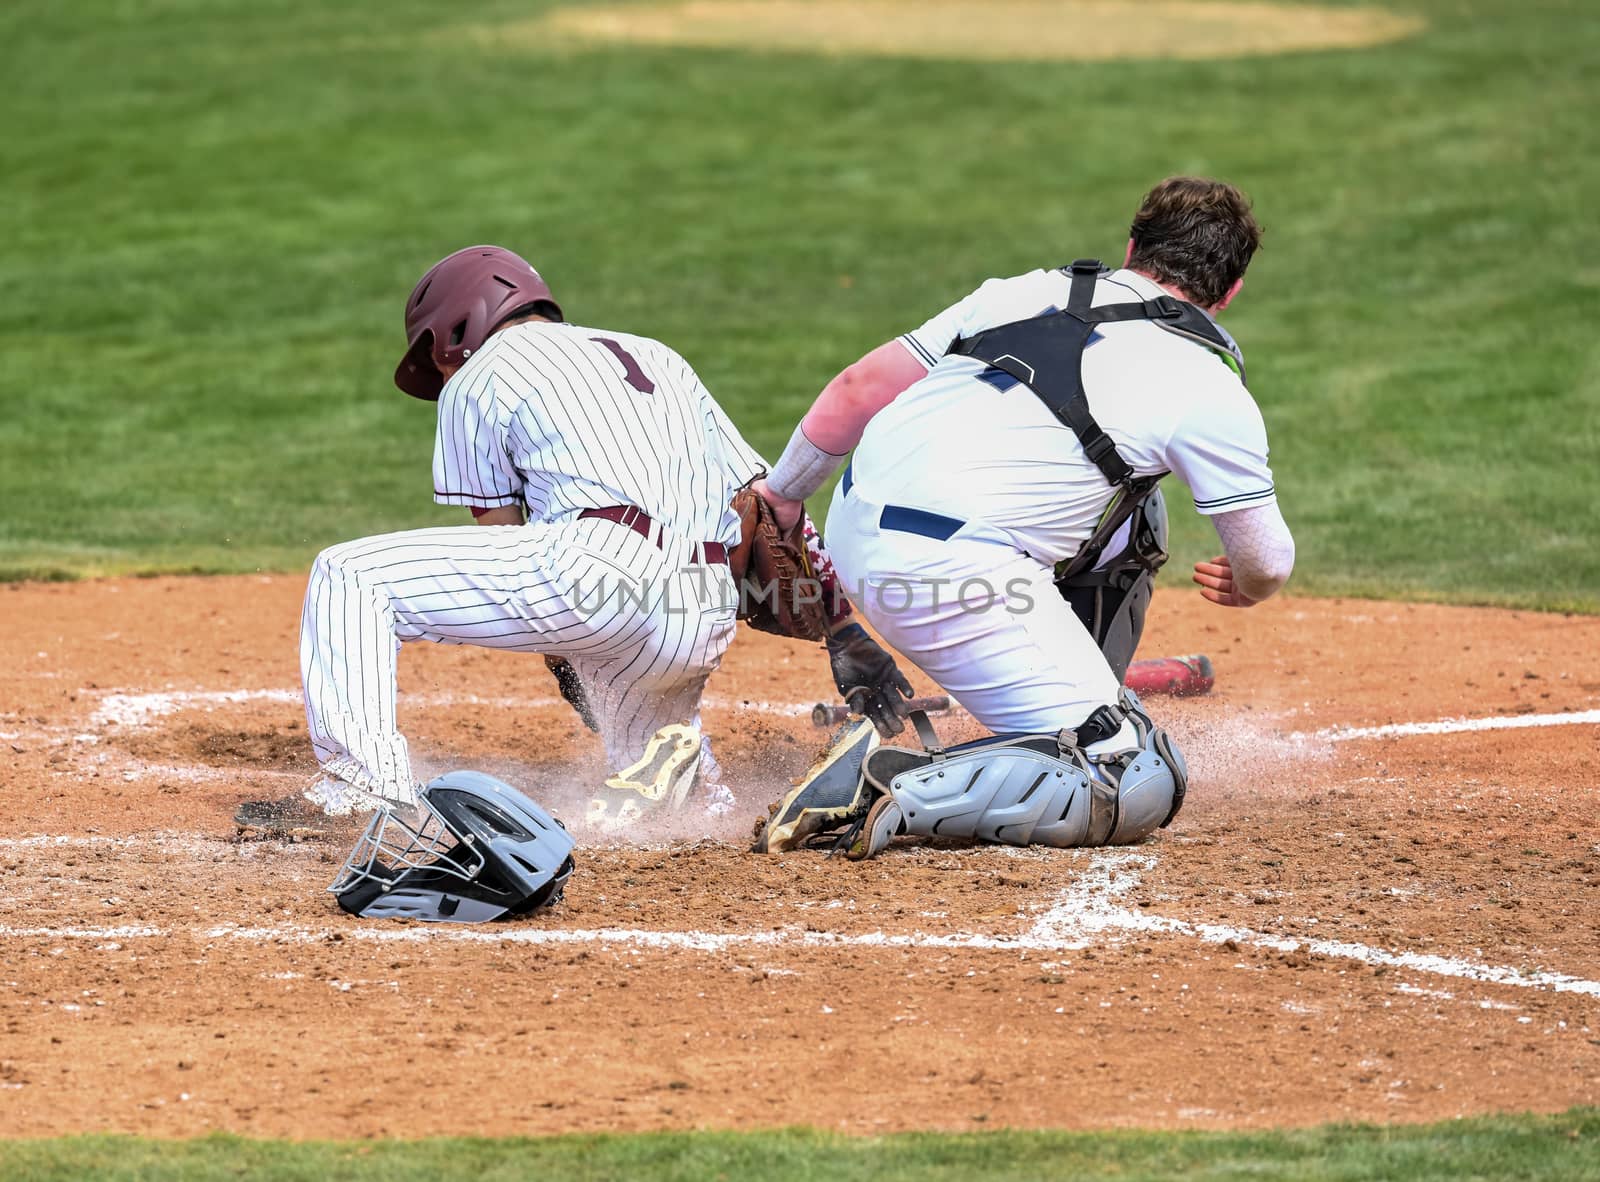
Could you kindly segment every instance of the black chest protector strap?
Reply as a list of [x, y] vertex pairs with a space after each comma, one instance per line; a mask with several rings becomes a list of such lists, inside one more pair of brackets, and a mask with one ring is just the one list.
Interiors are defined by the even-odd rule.
[[1218, 352], [1244, 381], [1243, 363], [1236, 348], [1204, 313], [1192, 304], [1164, 295], [1148, 300], [1093, 306], [1096, 283], [1108, 270], [1097, 260], [1076, 260], [1066, 269], [1072, 278], [1066, 310], [999, 326], [955, 342], [947, 353], [970, 356], [1023, 382], [1076, 437], [1090, 460], [1117, 491], [1091, 535], [1059, 577], [1070, 577], [1094, 566], [1110, 539], [1166, 473], [1137, 477], [1090, 412], [1081, 377], [1082, 356], [1098, 324], [1145, 320]]
[[1235, 350], [1207, 316], [1195, 306], [1165, 294], [1149, 300], [1092, 306], [1097, 279], [1108, 271], [1098, 260], [1078, 260], [1070, 265], [1071, 286], [1066, 310], [998, 326], [953, 343], [947, 353], [972, 357], [1023, 382], [1078, 439], [1088, 457], [1114, 487], [1132, 484], [1135, 474], [1090, 412], [1081, 377], [1082, 356], [1098, 324], [1147, 320], [1230, 357], [1242, 379], [1242, 368]]

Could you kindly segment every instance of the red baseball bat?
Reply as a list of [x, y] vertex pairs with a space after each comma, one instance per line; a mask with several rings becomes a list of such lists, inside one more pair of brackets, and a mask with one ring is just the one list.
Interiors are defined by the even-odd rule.
[[1209, 658], [1201, 654], [1134, 661], [1129, 667], [1123, 684], [1140, 694], [1164, 694], [1174, 696], [1194, 696], [1209, 693], [1215, 682], [1215, 670]]

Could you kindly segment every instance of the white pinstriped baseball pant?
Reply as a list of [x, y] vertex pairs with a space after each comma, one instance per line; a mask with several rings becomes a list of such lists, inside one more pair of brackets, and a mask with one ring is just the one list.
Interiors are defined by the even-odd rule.
[[593, 518], [515, 526], [434, 528], [369, 537], [331, 547], [318, 556], [311, 573], [302, 617], [301, 664], [309, 731], [317, 758], [329, 775], [394, 801], [414, 802], [416, 788], [406, 740], [396, 725], [397, 655], [402, 642], [426, 641], [564, 656], [571, 661], [589, 696], [612, 767], [620, 769], [637, 759], [650, 735], [669, 722], [699, 725], [699, 699], [735, 631], [736, 590], [726, 565], [698, 565], [696, 545], [664, 534], [662, 547], [621, 525]]

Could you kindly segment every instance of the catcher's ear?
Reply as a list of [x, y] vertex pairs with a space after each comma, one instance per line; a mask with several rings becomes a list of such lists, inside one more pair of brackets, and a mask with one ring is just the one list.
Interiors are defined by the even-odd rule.
[[1222, 299], [1213, 306], [1211, 312], [1220, 313], [1237, 297], [1244, 284], [1244, 279], [1241, 275], [1232, 285]]

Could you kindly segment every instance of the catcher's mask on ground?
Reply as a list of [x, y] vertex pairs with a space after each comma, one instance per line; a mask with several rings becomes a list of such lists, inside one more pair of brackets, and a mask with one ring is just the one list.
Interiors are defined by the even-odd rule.
[[385, 809], [375, 813], [331, 888], [343, 910], [364, 917], [404, 918], [459, 923], [481, 922], [529, 912], [558, 901], [574, 866], [571, 856], [574, 843], [562, 825], [531, 799], [497, 779], [475, 771], [456, 771], [434, 780], [421, 790], [419, 809], [396, 813]]
[[417, 284], [407, 302], [405, 324], [408, 349], [394, 375], [399, 389], [422, 400], [438, 400], [445, 381], [442, 369], [460, 369], [499, 325], [526, 308], [535, 307], [548, 318], [560, 320], [563, 315], [547, 284], [527, 260], [502, 246], [480, 245], [455, 252], [433, 266]]

